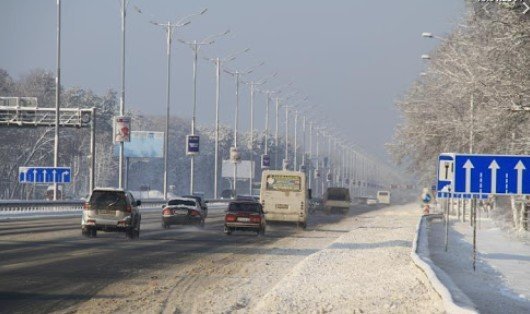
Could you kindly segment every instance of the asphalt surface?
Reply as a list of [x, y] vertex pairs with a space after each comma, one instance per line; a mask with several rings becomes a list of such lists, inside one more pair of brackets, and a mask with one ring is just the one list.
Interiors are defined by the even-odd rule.
[[[98, 237], [94, 239], [84, 238], [81, 234], [79, 217], [9, 221], [0, 222], [0, 313], [35, 312], [49, 312], [65, 309], [92, 298], [103, 288], [112, 283], [139, 275], [154, 269], [162, 269], [170, 265], [192, 263], [201, 255], [217, 252], [229, 252], [234, 253], [256, 249], [285, 237], [305, 232], [292, 225], [276, 224], [268, 226], [266, 236], [257, 236], [253, 233], [240, 232], [228, 237], [223, 234], [223, 220], [222, 209], [211, 210], [204, 230], [194, 226], [173, 226], [168, 230], [162, 229], [160, 209], [142, 211], [141, 235], [139, 240], [128, 240], [123, 233], [98, 232]], [[346, 217], [341, 215], [316, 215], [310, 217], [308, 229], [325, 228], [326, 223], [334, 223]], [[348, 216], [364, 213], [377, 207], [353, 207]], [[97, 295], [101, 298], [113, 298], [114, 296]]]

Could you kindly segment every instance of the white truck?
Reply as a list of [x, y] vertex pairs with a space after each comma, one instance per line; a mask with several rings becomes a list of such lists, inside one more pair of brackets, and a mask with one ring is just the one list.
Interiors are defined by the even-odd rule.
[[351, 200], [350, 196], [349, 189], [345, 188], [335, 187], [328, 187], [325, 193], [323, 200], [325, 212], [329, 214], [335, 211], [339, 211], [345, 214], [348, 212], [351, 205]]

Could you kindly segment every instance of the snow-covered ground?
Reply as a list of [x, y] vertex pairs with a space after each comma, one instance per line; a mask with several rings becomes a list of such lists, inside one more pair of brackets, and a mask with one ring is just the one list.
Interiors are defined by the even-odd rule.
[[353, 313], [444, 313], [441, 300], [424, 275], [411, 261], [410, 252], [419, 215], [416, 205], [386, 207], [382, 209], [353, 209], [347, 218], [330, 220], [328, 216], [317, 213], [307, 231], [300, 230], [287, 236], [276, 237], [274, 228], [269, 228], [268, 235], [251, 243], [238, 243], [237, 238], [247, 235], [234, 235], [233, 250], [222, 249], [205, 255], [199, 254], [194, 262], [189, 264], [176, 264], [159, 271], [142, 272], [125, 281], [115, 283], [102, 290], [90, 300], [66, 312], [108, 313], [112, 312], [185, 313]]
[[448, 253], [444, 252], [444, 224], [440, 222], [431, 223], [429, 231], [429, 244], [430, 256], [434, 263], [446, 272], [457, 286], [469, 297], [481, 313], [530, 313], [530, 246], [519, 238], [500, 229], [489, 219], [481, 219], [477, 225], [477, 269], [473, 272], [472, 263], [472, 243], [473, 231], [468, 222], [464, 223], [453, 220], [451, 222]]

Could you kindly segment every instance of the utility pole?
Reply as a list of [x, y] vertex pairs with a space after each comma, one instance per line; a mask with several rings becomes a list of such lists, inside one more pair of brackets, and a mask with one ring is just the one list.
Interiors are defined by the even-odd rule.
[[165, 29], [167, 37], [166, 38], [167, 71], [166, 84], [167, 82], [166, 91], [166, 113], [165, 130], [164, 153], [164, 170], [163, 189], [164, 199], [168, 199], [168, 161], [169, 139], [169, 132], [170, 110], [170, 88], [171, 74], [170, 70], [171, 66], [171, 57], [172, 39], [173, 31], [178, 28], [188, 25], [192, 22], [188, 21], [191, 17], [204, 14], [207, 10], [206, 8], [200, 12], [189, 15], [181, 19], [175, 23], [172, 23], [169, 21], [166, 23], [151, 22], [153, 25], [160, 26]]
[[251, 49], [247, 48], [236, 53], [232, 54], [227, 57], [222, 59], [219, 57], [213, 59], [211, 58], [205, 58], [205, 59], [214, 63], [216, 67], [216, 90], [215, 113], [215, 137], [214, 160], [214, 199], [218, 199], [219, 160], [219, 149], [220, 113], [220, 89], [221, 71], [222, 63], [231, 61], [235, 59], [237, 55], [248, 51]]
[[[56, 78], [56, 101], [55, 105], [56, 109], [55, 121], [54, 152], [54, 168], [58, 168], [59, 158], [59, 130], [60, 108], [60, 91], [61, 87], [60, 78], [61, 42], [61, 0], [57, 0], [57, 52], [56, 59], [57, 63]], [[53, 191], [54, 190], [53, 196], [53, 200], [57, 200], [58, 186], [54, 179]]]
[[[214, 39], [218, 37], [223, 36], [231, 32], [228, 30], [223, 33], [218, 34], [207, 37], [199, 41], [195, 40], [191, 41], [187, 41], [180, 39], [178, 39], [180, 42], [189, 46], [193, 53], [193, 104], [192, 108], [191, 131], [191, 136], [195, 138], [196, 128], [196, 119], [197, 97], [197, 73], [198, 55], [201, 47], [206, 45], [210, 45], [214, 43]], [[195, 157], [200, 151], [189, 151], [189, 137], [186, 146], [187, 144], [187, 153], [190, 157], [190, 194], [194, 194]]]

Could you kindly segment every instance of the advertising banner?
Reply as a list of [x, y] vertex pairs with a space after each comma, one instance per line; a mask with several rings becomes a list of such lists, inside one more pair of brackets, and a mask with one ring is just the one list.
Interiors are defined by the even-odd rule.
[[189, 155], [194, 156], [199, 154], [200, 150], [200, 137], [197, 135], [187, 135], [186, 140], [187, 145], [186, 154]]
[[122, 116], [117, 116], [116, 118], [115, 116], [114, 131], [114, 142], [117, 143], [126, 142], [130, 142], [130, 121], [131, 121], [130, 117]]

